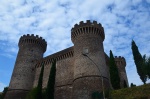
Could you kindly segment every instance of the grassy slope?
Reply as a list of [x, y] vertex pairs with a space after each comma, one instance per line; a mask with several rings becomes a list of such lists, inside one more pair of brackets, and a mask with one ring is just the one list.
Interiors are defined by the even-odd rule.
[[112, 91], [111, 94], [112, 99], [150, 99], [150, 84], [146, 84], [146, 85], [139, 86], [130, 88], [126, 88], [118, 90]]

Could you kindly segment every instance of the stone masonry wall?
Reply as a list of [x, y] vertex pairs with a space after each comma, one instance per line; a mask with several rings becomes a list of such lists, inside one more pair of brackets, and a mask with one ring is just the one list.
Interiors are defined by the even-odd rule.
[[5, 99], [22, 99], [26, 95], [27, 91], [31, 90], [33, 86], [34, 77], [35, 73], [34, 71], [34, 67], [37, 61], [43, 58], [43, 53], [45, 52], [47, 44], [46, 44], [45, 40], [40, 37], [32, 35], [26, 34], [28, 35], [23, 35], [20, 39], [18, 44], [19, 48], [19, 51], [17, 56], [15, 65], [11, 79], [9, 86], [8, 91], [6, 94]]
[[126, 72], [125, 68], [126, 66], [126, 62], [124, 57], [118, 56], [120, 57], [115, 56], [115, 61], [119, 72], [120, 80], [120, 85], [122, 89], [124, 86], [124, 81], [126, 81], [127, 86], [129, 86]]
[[56, 59], [56, 87], [59, 87], [68, 85], [72, 84], [73, 78], [73, 65], [74, 65], [73, 48], [71, 48], [73, 47], [69, 48], [60, 52], [54, 54], [46, 57], [38, 63], [37, 64], [35, 70], [35, 76], [34, 83], [33, 87], [37, 86], [38, 81], [41, 68], [42, 63], [46, 64], [44, 65], [44, 69], [43, 83], [43, 87], [44, 89], [47, 85], [48, 79], [49, 76], [52, 63], [51, 59], [52, 61], [52, 59]]

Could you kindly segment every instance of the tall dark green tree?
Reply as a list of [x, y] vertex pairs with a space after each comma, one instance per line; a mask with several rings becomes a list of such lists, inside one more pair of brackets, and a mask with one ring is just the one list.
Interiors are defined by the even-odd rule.
[[42, 99], [42, 88], [43, 78], [44, 66], [43, 64], [41, 70], [39, 77], [37, 88], [37, 95], [36, 99]]
[[118, 69], [115, 63], [115, 60], [112, 52], [110, 49], [110, 55], [109, 66], [110, 80], [113, 88], [116, 89], [120, 89], [120, 79]]
[[145, 72], [143, 73], [146, 73], [147, 79], [149, 78], [150, 80], [150, 57], [146, 57], [146, 55], [143, 55], [143, 65]]
[[146, 72], [145, 69], [145, 65], [144, 60], [138, 49], [138, 48], [135, 42], [134, 41], [133, 39], [132, 42], [132, 48], [131, 46], [133, 55], [135, 65], [136, 65], [138, 76], [139, 74], [140, 78], [144, 84], [146, 84], [147, 78]]
[[8, 89], [8, 87], [5, 87], [2, 93], [1, 98], [4, 99], [5, 96]]
[[46, 90], [46, 99], [54, 99], [55, 83], [56, 69], [56, 60], [53, 61], [55, 62], [53, 62], [51, 67], [50, 72], [49, 78]]
[[150, 57], [148, 57], [147, 60], [147, 73], [149, 80], [150, 78]]

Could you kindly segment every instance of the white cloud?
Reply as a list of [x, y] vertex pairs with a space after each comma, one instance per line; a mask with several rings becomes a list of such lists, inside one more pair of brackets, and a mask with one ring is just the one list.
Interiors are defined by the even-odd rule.
[[6, 55], [13, 56], [17, 53], [17, 44], [20, 36], [24, 34], [32, 34], [39, 35], [46, 39], [48, 43], [47, 51], [45, 54], [45, 56], [73, 45], [71, 41], [70, 31], [73, 26], [80, 21], [84, 21], [88, 19], [97, 21], [101, 23], [105, 30], [106, 40], [105, 38], [104, 44], [105, 52], [109, 55], [109, 50], [113, 50], [114, 55], [125, 56], [127, 63], [126, 67], [128, 75], [133, 74], [133, 76], [129, 76], [129, 82], [133, 82], [136, 84], [142, 84], [138, 77], [136, 73], [135, 65], [133, 63], [131, 48], [131, 40], [134, 39], [139, 47], [142, 54], [146, 54], [150, 55], [150, 50], [146, 46], [150, 46], [150, 42], [149, 38], [150, 34], [150, 17], [149, 13], [148, 4], [149, 0], [145, 1], [141, 0], [128, 0], [124, 1], [118, 0], [102, 0], [104, 1], [94, 0], [91, 1], [87, 0], [82, 0], [78, 1], [74, 0], [33, 0], [1, 0], [0, 7], [1, 10], [0, 15], [0, 45], [1, 45], [0, 49], [4, 53], [0, 56]]
[[0, 82], [0, 91], [1, 93], [4, 89], [4, 87], [7, 87], [4, 83]]

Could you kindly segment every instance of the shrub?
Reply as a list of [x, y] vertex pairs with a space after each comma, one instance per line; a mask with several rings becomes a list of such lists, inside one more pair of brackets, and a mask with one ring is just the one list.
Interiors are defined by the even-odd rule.
[[30, 91], [28, 93], [26, 97], [26, 99], [37, 99], [37, 96], [38, 88], [36, 87], [34, 88]]

